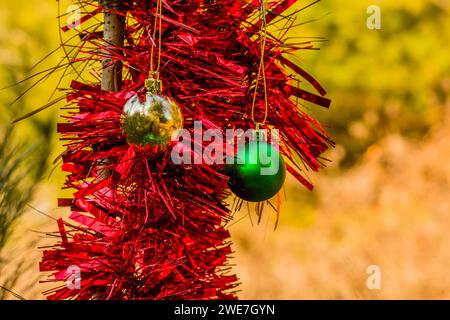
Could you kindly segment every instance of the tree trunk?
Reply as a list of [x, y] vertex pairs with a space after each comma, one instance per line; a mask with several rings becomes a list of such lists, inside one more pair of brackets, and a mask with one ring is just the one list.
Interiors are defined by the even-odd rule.
[[100, 3], [105, 9], [104, 14], [104, 37], [106, 50], [105, 54], [106, 56], [103, 61], [102, 85], [102, 89], [106, 91], [116, 91], [120, 90], [122, 79], [122, 64], [120, 61], [116, 62], [111, 57], [115, 49], [123, 47], [124, 39], [124, 31], [125, 17], [111, 12], [107, 9], [111, 9], [116, 11], [120, 11], [120, 1], [116, 0], [101, 0]]

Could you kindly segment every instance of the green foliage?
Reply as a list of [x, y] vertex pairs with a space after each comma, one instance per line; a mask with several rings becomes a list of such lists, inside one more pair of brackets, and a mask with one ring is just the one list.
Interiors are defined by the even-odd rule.
[[[0, 272], [10, 262], [1, 258], [2, 250], [7, 243], [8, 238], [13, 231], [15, 222], [21, 217], [32, 198], [37, 185], [46, 171], [47, 164], [47, 160], [49, 152], [47, 144], [41, 139], [37, 139], [35, 143], [29, 144], [17, 144], [13, 142], [13, 129], [10, 126], [2, 136], [0, 144]], [[8, 288], [12, 288], [19, 278], [22, 267], [26, 264], [27, 260], [22, 260], [15, 266], [16, 272], [6, 279], [4, 283], [0, 283], [0, 287]], [[49, 132], [45, 126], [40, 126], [44, 136]], [[6, 291], [0, 290], [0, 300], [6, 297]]]
[[[326, 37], [329, 41], [321, 45], [321, 52], [301, 50], [297, 56], [304, 67], [308, 70], [324, 85], [333, 101], [331, 111], [326, 111], [310, 108], [323, 123], [330, 127], [329, 131], [338, 144], [346, 149], [345, 166], [355, 163], [370, 145], [376, 143], [388, 134], [397, 133], [413, 138], [420, 138], [434, 125], [440, 122], [446, 97], [450, 89], [450, 53], [447, 45], [450, 41], [450, 4], [440, 1], [421, 0], [415, 1], [336, 1], [326, 0], [305, 11], [301, 21], [322, 17], [325, 10], [329, 15], [315, 22], [303, 25], [295, 30], [297, 35]], [[366, 26], [367, 6], [377, 4], [381, 9], [381, 30], [369, 30]]]
[[[24, 100], [18, 100], [15, 108], [8, 108], [0, 106], [1, 113], [10, 116], [4, 118], [0, 123], [0, 134], [1, 138], [0, 147], [0, 252], [5, 245], [8, 237], [12, 230], [12, 225], [22, 214], [27, 204], [32, 198], [36, 186], [46, 171], [48, 159], [50, 152], [50, 143], [53, 132], [53, 123], [35, 118], [30, 118], [28, 121], [29, 128], [21, 127], [15, 128], [11, 123], [11, 119], [15, 118], [19, 113], [26, 109]], [[24, 87], [19, 85], [10, 89], [18, 95]], [[9, 72], [11, 79], [17, 81], [15, 72]]]
[[[53, 31], [58, 27], [54, 16], [55, 8], [54, 4], [43, 4], [36, 11], [37, 1], [21, 2], [9, 2], [0, 2], [0, 36], [2, 40], [2, 48], [0, 48], [0, 88], [2, 88], [0, 98], [0, 273], [3, 277], [0, 284], [5, 290], [0, 290], [0, 301], [12, 293], [6, 290], [14, 288], [22, 272], [28, 268], [30, 262], [26, 258], [16, 257], [6, 257], [3, 253], [16, 224], [27, 208], [27, 204], [32, 200], [39, 182], [48, 172], [48, 159], [51, 153], [56, 112], [45, 112], [12, 126], [12, 120], [37, 108], [46, 103], [57, 83], [57, 78], [51, 80], [43, 86], [39, 85], [15, 102], [11, 103], [29, 89], [38, 78], [17, 85], [13, 85], [35, 73], [57, 63], [55, 59], [50, 59], [37, 68], [33, 66], [54, 48], [57, 41], [57, 33]], [[29, 250], [34, 250], [34, 239], [30, 239]], [[15, 15], [7, 14], [14, 11]]]

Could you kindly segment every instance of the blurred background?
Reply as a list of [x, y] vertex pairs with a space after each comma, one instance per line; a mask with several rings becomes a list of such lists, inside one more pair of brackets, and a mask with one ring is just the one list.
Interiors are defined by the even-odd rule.
[[[450, 2], [446, 0], [384, 1], [367, 0], [339, 1], [325, 0], [300, 12], [295, 36], [326, 38], [317, 44], [321, 51], [299, 51], [298, 62], [323, 84], [333, 102], [330, 111], [304, 104], [305, 109], [320, 120], [337, 143], [325, 156], [331, 161], [326, 169], [309, 175], [316, 187], [313, 192], [307, 191], [289, 177], [285, 189], [287, 198], [283, 202], [278, 230], [274, 231], [274, 212], [265, 211], [261, 225], [254, 225], [256, 218], [250, 219], [246, 209], [238, 212], [230, 228], [235, 250], [233, 262], [241, 283], [240, 299], [450, 299], [450, 279], [447, 275], [450, 264], [450, 233], [450, 113], [450, 49]], [[59, 76], [44, 77], [40, 72], [59, 64], [64, 52], [58, 51], [35, 68], [36, 63], [57, 48], [60, 42], [58, 27], [58, 3], [54, 1], [22, 0], [16, 1], [0, 0], [0, 89], [0, 137], [0, 286], [14, 291], [0, 290], [0, 299], [15, 299], [17, 294], [28, 299], [42, 299], [45, 285], [39, 284], [38, 261], [46, 240], [42, 231], [55, 231], [54, 219], [69, 213], [56, 208], [56, 198], [71, 193], [60, 189], [65, 178], [53, 161], [63, 149], [54, 130], [60, 112], [55, 106], [13, 126], [12, 120], [43, 105], [61, 94], [54, 88], [67, 86], [66, 80], [59, 84]], [[381, 8], [381, 30], [367, 29], [367, 7], [375, 4]], [[377, 265], [381, 273], [381, 289], [371, 290], [367, 287], [368, 266]], [[71, 1], [60, 1], [60, 11], [65, 13]], [[6, 87], [35, 74], [39, 76], [15, 86]], [[45, 82], [32, 86], [41, 77]]]

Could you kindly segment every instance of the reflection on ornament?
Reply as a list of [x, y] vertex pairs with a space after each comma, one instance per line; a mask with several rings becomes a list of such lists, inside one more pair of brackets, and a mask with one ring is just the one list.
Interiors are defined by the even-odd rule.
[[122, 128], [128, 143], [137, 145], [162, 146], [166, 146], [170, 143], [173, 133], [177, 130], [183, 128], [183, 119], [179, 106], [172, 100], [165, 96], [148, 93], [144, 95], [135, 95], [128, 100], [124, 107], [124, 113], [122, 117]]
[[284, 160], [282, 156], [277, 149], [270, 144], [264, 141], [251, 141], [245, 145], [245, 147], [239, 149], [235, 158], [235, 163], [226, 165], [226, 173], [229, 178], [229, 186], [232, 192], [241, 199], [252, 202], [259, 202], [268, 200], [277, 194], [282, 187], [286, 176], [286, 168]]

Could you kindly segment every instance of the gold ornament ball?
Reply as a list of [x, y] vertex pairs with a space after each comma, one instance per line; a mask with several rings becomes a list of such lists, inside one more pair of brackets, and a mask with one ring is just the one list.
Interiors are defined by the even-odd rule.
[[128, 100], [123, 109], [123, 115], [121, 119], [122, 123], [122, 129], [128, 143], [141, 146], [149, 145], [150, 146], [166, 146], [171, 142], [172, 134], [183, 127], [183, 120], [181, 110], [175, 102], [166, 96], [158, 95], [148, 93], [144, 95], [135, 95]]

